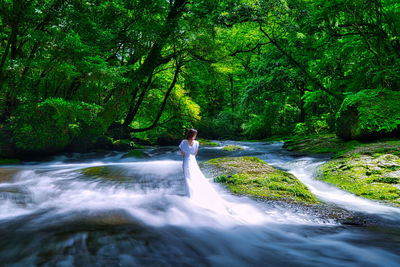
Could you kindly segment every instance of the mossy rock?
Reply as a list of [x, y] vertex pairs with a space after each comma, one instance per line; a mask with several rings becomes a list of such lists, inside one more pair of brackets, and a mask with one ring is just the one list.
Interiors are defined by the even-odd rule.
[[338, 136], [346, 140], [353, 139], [377, 138], [390, 135], [393, 136], [400, 136], [400, 92], [387, 90], [374, 90], [362, 90], [345, 98], [336, 117], [336, 132]]
[[140, 150], [132, 150], [128, 152], [121, 157], [122, 158], [131, 158], [129, 157], [138, 158], [149, 158], [149, 156], [142, 151]]
[[380, 201], [389, 205], [400, 206], [400, 141], [383, 141], [357, 147], [344, 153], [339, 157], [326, 163], [321, 167], [317, 178], [364, 198]]
[[129, 150], [133, 148], [134, 144], [133, 142], [127, 139], [122, 139], [120, 140], [114, 140], [113, 143], [113, 149], [119, 151], [125, 151]]
[[80, 170], [81, 173], [88, 177], [93, 178], [102, 179], [105, 181], [120, 182], [124, 182], [132, 180], [132, 177], [127, 176], [127, 175], [126, 171], [120, 168], [113, 166], [94, 166], [96, 167], [91, 167], [85, 168]]
[[215, 179], [216, 182], [222, 183], [233, 193], [241, 195], [247, 195], [252, 197], [270, 200], [276, 200], [288, 202], [292, 202], [306, 204], [315, 204], [319, 202], [314, 195], [309, 191], [307, 187], [291, 174], [277, 169], [269, 165], [260, 159], [253, 157], [228, 157], [212, 159], [204, 163], [205, 166], [210, 166], [218, 172], [218, 175]]
[[240, 146], [236, 145], [227, 145], [229, 146], [224, 146], [222, 149], [222, 150], [227, 151], [234, 151], [243, 150], [244, 148]]
[[339, 138], [334, 134], [320, 134], [322, 135], [301, 136], [297, 136], [286, 138], [283, 147], [289, 150], [302, 153], [339, 153], [345, 150], [350, 149], [361, 144], [355, 140], [347, 142]]
[[199, 141], [199, 145], [205, 146], [209, 146], [214, 147], [219, 146], [219, 144], [215, 142], [209, 141], [211, 140], [202, 139], [198, 138], [200, 139], [196, 139]]

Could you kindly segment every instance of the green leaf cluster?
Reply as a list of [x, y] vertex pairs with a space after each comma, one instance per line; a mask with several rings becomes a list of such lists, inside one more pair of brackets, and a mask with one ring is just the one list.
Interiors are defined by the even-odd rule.
[[74, 140], [80, 136], [95, 135], [99, 136], [102, 132], [101, 118], [98, 116], [102, 109], [100, 106], [83, 102], [67, 101], [61, 98], [50, 98], [36, 104], [27, 104], [19, 107], [10, 119], [10, 130], [12, 134], [12, 141], [18, 151], [23, 151], [27, 153], [44, 153], [61, 151], [71, 144]]
[[400, 92], [385, 90], [370, 90], [363, 90], [357, 93], [349, 95], [343, 102], [337, 116], [337, 132], [339, 136], [349, 139], [370, 137], [376, 135], [381, 134], [381, 135], [399, 132], [400, 118]]

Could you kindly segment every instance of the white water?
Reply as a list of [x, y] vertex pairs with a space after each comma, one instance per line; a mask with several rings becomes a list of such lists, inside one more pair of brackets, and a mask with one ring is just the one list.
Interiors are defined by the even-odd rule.
[[[51, 162], [26, 164], [18, 167], [19, 171], [10, 180], [0, 184], [0, 236], [0, 247], [8, 248], [0, 250], [0, 259], [9, 264], [13, 263], [22, 266], [38, 265], [43, 260], [52, 266], [65, 261], [65, 266], [100, 265], [114, 266], [161, 265], [188, 265], [199, 266], [206, 265], [239, 266], [267, 264], [276, 265], [284, 264], [313, 266], [328, 265], [336, 266], [371, 265], [394, 266], [400, 259], [394, 244], [400, 239], [398, 229], [386, 234], [356, 227], [344, 227], [327, 220], [323, 220], [302, 210], [292, 210], [277, 206], [266, 205], [247, 198], [234, 196], [218, 185], [206, 180], [196, 184], [194, 188], [205, 199], [190, 199], [184, 196], [185, 191], [179, 153], [176, 149], [166, 152], [148, 151], [155, 156], [147, 161], [120, 159], [121, 154], [89, 159], [82, 155], [76, 155], [72, 158], [60, 157]], [[281, 144], [240, 143], [247, 148], [235, 155], [255, 155], [275, 166], [293, 172], [318, 198], [344, 208], [382, 216], [393, 221], [400, 221], [399, 210], [359, 198], [315, 180], [312, 175], [323, 159], [308, 157], [295, 157], [281, 149]], [[81, 168], [104, 166], [112, 176], [88, 177], [82, 173]], [[206, 159], [224, 152], [217, 148], [204, 148], [198, 152]], [[50, 246], [55, 256], [44, 259], [42, 255], [48, 255], [42, 251]], [[110, 231], [98, 227], [105, 224]], [[84, 252], [90, 248], [97, 253]], [[118, 236], [119, 232], [127, 232], [124, 236]], [[140, 227], [132, 233], [131, 227]]]

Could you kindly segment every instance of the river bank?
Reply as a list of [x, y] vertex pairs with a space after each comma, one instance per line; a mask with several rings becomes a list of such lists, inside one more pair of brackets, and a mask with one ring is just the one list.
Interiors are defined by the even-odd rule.
[[331, 159], [321, 166], [317, 174], [316, 178], [359, 196], [363, 198], [369, 199], [393, 206], [400, 207], [400, 142], [399, 138], [389, 138], [377, 140], [360, 142], [355, 140], [346, 142], [338, 138], [334, 135], [321, 135], [317, 136], [284, 138], [285, 143], [283, 147], [293, 152], [306, 153], [330, 153]]
[[381, 218], [376, 217], [358, 212], [347, 210], [331, 204], [328, 204], [316, 198], [304, 184], [292, 174], [275, 168], [269, 165], [260, 159], [255, 157], [223, 157], [221, 158], [215, 158], [202, 163], [202, 169], [206, 172], [209, 177], [214, 177], [214, 181], [223, 185], [232, 193], [239, 196], [247, 196], [270, 207], [284, 211], [290, 210], [295, 213], [307, 214], [326, 222], [332, 222], [350, 225], [377, 225], [388, 224], [388, 222], [383, 222]]

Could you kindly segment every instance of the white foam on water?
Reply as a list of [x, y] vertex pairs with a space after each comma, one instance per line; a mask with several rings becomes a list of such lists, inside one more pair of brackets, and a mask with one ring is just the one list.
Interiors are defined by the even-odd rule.
[[[234, 196], [226, 190], [208, 179], [198, 169], [199, 180], [191, 185], [196, 197], [190, 198], [178, 194], [168, 186], [143, 188], [137, 185], [137, 177], [149, 178], [144, 181], [149, 184], [154, 177], [154, 186], [165, 179], [178, 180], [183, 178], [182, 161], [174, 159], [124, 162], [97, 159], [84, 163], [67, 163], [61, 158], [49, 164], [26, 165], [7, 183], [0, 184], [0, 190], [10, 186], [22, 188], [22, 194], [28, 194], [30, 201], [20, 204], [12, 199], [0, 199], [0, 218], [1, 222], [12, 221], [16, 217], [32, 214], [36, 216], [30, 224], [44, 225], [59, 224], [63, 227], [62, 218], [78, 214], [90, 218], [112, 211], [123, 211], [131, 217], [133, 223], [140, 222], [150, 228], [167, 229], [172, 232], [163, 232], [166, 241], [175, 228], [180, 236], [174, 239], [176, 243], [168, 243], [164, 250], [157, 255], [167, 255], [171, 245], [182, 249], [182, 254], [188, 246], [192, 247], [214, 265], [229, 265], [233, 266], [254, 265], [261, 262], [268, 264], [268, 257], [274, 257], [272, 263], [283, 262], [292, 258], [299, 263], [308, 263], [315, 266], [325, 265], [342, 266], [348, 263], [358, 265], [376, 265], [383, 262], [388, 266], [400, 258], [395, 254], [382, 248], [375, 247], [375, 243], [361, 246], [356, 242], [370, 240], [368, 234], [356, 233], [329, 222], [324, 222], [311, 215], [298, 213], [282, 208], [268, 206], [245, 197]], [[312, 192], [322, 199], [350, 209], [359, 210], [369, 213], [386, 214], [393, 217], [397, 209], [359, 198], [314, 179], [314, 169], [323, 162], [307, 157], [295, 159], [286, 154], [281, 157], [273, 154], [274, 149], [281, 149], [278, 143], [264, 148], [271, 153], [261, 158], [271, 161], [274, 166], [289, 170], [308, 186]], [[111, 171], [121, 171], [133, 180], [116, 181], [105, 177], [91, 177], [84, 174], [81, 169], [97, 166], [111, 167]], [[74, 258], [62, 257], [62, 250], [57, 257], [70, 264]], [[64, 245], [69, 247], [74, 245], [72, 233]], [[107, 242], [118, 243], [118, 237], [107, 236]], [[253, 151], [257, 151], [256, 144], [246, 144]], [[151, 249], [149, 253], [157, 253]]]

